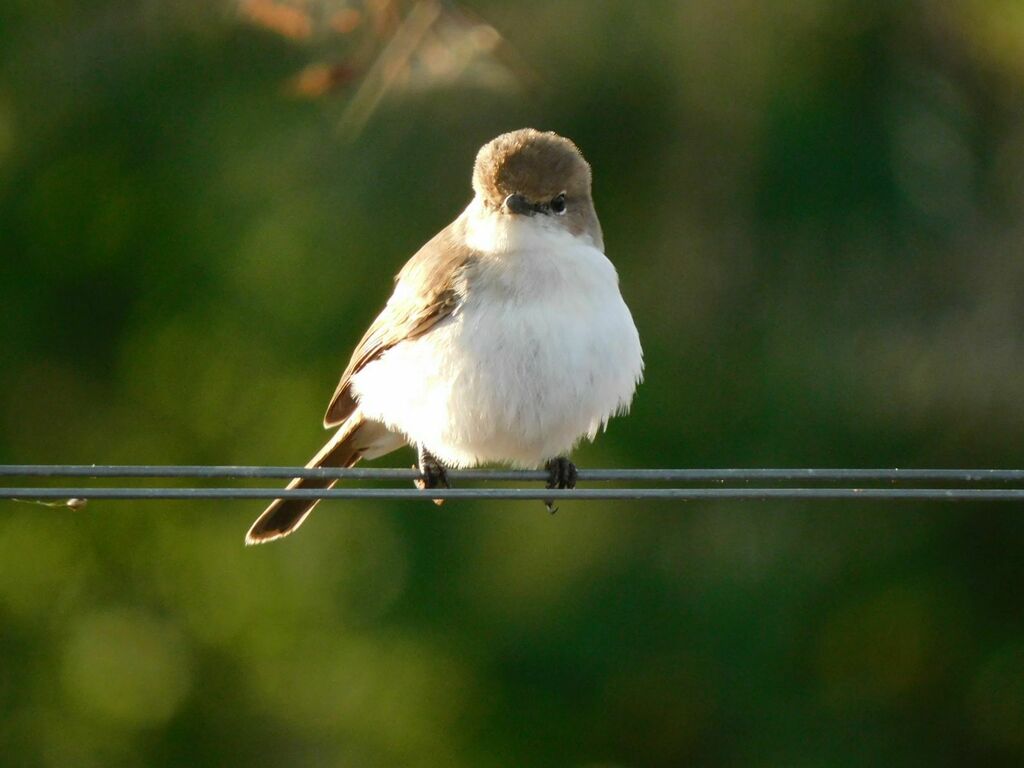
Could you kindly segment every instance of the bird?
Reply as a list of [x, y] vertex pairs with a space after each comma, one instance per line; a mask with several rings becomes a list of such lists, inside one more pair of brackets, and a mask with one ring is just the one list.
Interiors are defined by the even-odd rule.
[[[627, 412], [643, 375], [643, 353], [636, 325], [620, 291], [618, 272], [605, 254], [602, 230], [593, 204], [591, 168], [574, 142], [555, 133], [526, 128], [502, 134], [485, 144], [476, 155], [472, 176], [473, 199], [461, 214], [418, 250], [397, 274], [392, 295], [356, 347], [327, 408], [323, 425], [336, 431], [306, 467], [346, 468], [410, 445], [417, 451], [420, 489], [450, 488], [447, 470], [496, 463], [523, 469], [546, 467], [549, 488], [575, 488], [578, 470], [567, 456], [583, 438], [593, 440], [613, 416]], [[284, 537], [301, 526], [318, 499], [275, 499], [248, 529], [246, 544], [259, 544]], [[294, 478], [286, 488], [330, 488], [335, 479]]]

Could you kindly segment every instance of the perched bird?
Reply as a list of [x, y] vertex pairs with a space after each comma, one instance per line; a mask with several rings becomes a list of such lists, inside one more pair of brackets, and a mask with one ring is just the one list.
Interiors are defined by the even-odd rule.
[[[483, 146], [476, 157], [472, 182], [474, 199], [458, 217], [421, 248], [397, 274], [393, 295], [358, 344], [327, 408], [323, 426], [338, 429], [307, 467], [348, 467], [410, 444], [418, 450], [421, 488], [449, 487], [446, 470], [496, 462], [523, 468], [547, 467], [550, 488], [574, 488], [577, 468], [565, 457], [582, 437], [593, 438], [612, 416], [627, 410], [643, 370], [642, 350], [634, 321], [621, 295], [616, 270], [605, 255], [601, 228], [591, 199], [591, 169], [573, 142], [552, 132], [523, 129], [501, 135]], [[280, 498], [271, 503], [247, 532], [247, 545], [271, 541], [295, 531], [318, 501]], [[329, 479], [294, 479], [287, 488], [325, 488], [335, 484]]]

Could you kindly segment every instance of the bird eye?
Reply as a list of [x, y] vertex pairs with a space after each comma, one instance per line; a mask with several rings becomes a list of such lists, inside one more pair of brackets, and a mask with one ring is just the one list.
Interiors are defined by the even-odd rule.
[[535, 213], [535, 209], [526, 199], [522, 194], [514, 193], [507, 196], [504, 201], [504, 205], [512, 214], [532, 215]]
[[558, 215], [563, 215], [566, 211], [566, 197], [565, 193], [561, 193], [551, 200], [549, 206], [552, 212]]

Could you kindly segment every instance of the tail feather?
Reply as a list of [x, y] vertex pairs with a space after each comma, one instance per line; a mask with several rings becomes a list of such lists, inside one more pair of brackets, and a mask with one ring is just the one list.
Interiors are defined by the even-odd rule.
[[[249, 528], [245, 541], [247, 545], [266, 543], [285, 536], [298, 528], [318, 503], [320, 499], [275, 499]], [[355, 413], [344, 423], [332, 437], [307, 464], [307, 468], [318, 468], [322, 467], [343, 468], [351, 467], [361, 459], [363, 454], [358, 440], [360, 429], [366, 425], [360, 414]], [[295, 478], [288, 484], [287, 489], [304, 488], [316, 489], [334, 487], [336, 480], [317, 478]]]

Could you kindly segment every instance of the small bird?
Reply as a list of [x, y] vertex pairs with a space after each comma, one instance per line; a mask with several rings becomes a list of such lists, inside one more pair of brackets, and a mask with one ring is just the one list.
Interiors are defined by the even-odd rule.
[[[419, 488], [450, 488], [446, 470], [496, 462], [520, 468], [547, 468], [550, 488], [574, 488], [578, 472], [566, 456], [583, 437], [592, 440], [612, 416], [627, 410], [643, 372], [643, 356], [637, 328], [620, 292], [617, 271], [605, 255], [602, 232], [591, 197], [591, 169], [573, 142], [556, 134], [527, 128], [500, 135], [479, 149], [472, 172], [473, 200], [453, 222], [424, 245], [397, 274], [393, 294], [358, 344], [327, 408], [323, 426], [338, 429], [307, 467], [351, 467], [361, 459], [374, 459], [409, 443], [418, 450]], [[246, 544], [269, 542], [295, 531], [318, 501], [280, 498], [269, 505], [247, 532]], [[296, 477], [287, 488], [330, 488], [335, 480]]]

